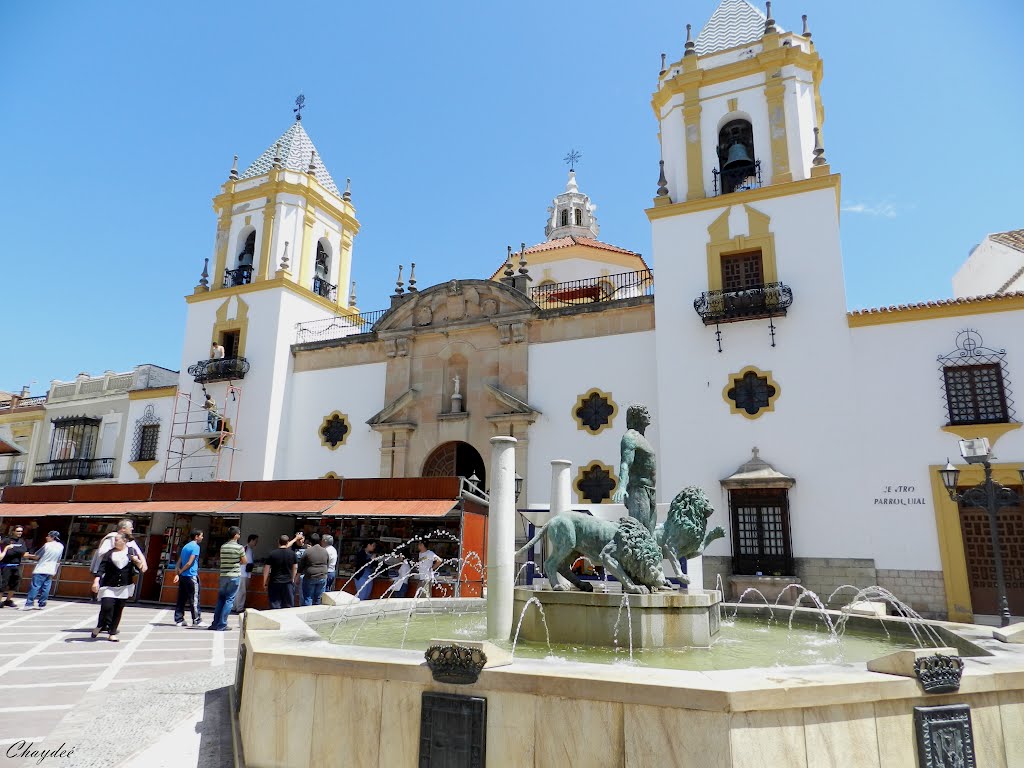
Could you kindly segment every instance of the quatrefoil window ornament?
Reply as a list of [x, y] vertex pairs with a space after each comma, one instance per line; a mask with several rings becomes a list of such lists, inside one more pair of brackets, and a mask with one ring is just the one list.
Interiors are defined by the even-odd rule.
[[598, 504], [609, 501], [618, 483], [612, 468], [599, 461], [593, 461], [580, 467], [575, 482], [575, 486], [580, 501]]
[[780, 393], [779, 385], [772, 379], [771, 372], [762, 371], [749, 365], [738, 373], [730, 375], [729, 382], [723, 391], [723, 397], [730, 406], [731, 411], [751, 419], [757, 418], [764, 413], [774, 410], [774, 404]]
[[573, 415], [579, 428], [596, 435], [611, 426], [618, 409], [616, 404], [612, 398], [611, 394], [595, 388], [580, 396], [573, 409]]
[[324, 419], [319, 430], [322, 445], [334, 450], [345, 443], [351, 429], [346, 415], [339, 412], [335, 411]]

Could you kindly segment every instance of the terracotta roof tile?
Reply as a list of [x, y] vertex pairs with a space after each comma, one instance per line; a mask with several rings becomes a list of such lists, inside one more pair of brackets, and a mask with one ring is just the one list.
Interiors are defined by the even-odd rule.
[[895, 313], [905, 311], [933, 307], [978, 304], [989, 302], [997, 302], [1009, 299], [1024, 298], [1024, 291], [999, 294], [988, 294], [980, 296], [964, 297], [948, 299], [942, 299], [918, 303], [893, 305], [883, 307], [854, 310], [847, 314], [852, 317]]
[[586, 246], [618, 253], [639, 256], [641, 254], [609, 244], [590, 238], [567, 236], [542, 243], [532, 246], [526, 249], [525, 253], [534, 253], [578, 245]]
[[989, 239], [995, 242], [1002, 244], [1020, 251], [1024, 252], [1024, 229], [1020, 229], [999, 233], [989, 235]]

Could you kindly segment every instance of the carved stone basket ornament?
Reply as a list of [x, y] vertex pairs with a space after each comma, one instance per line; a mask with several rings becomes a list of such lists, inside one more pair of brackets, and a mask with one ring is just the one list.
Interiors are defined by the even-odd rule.
[[430, 667], [434, 681], [452, 684], [471, 684], [477, 681], [480, 673], [487, 662], [487, 656], [482, 650], [456, 645], [431, 645], [425, 652], [426, 663]]
[[925, 693], [939, 694], [955, 692], [959, 690], [964, 664], [960, 657], [937, 654], [918, 658], [914, 663], [914, 671], [920, 682]]

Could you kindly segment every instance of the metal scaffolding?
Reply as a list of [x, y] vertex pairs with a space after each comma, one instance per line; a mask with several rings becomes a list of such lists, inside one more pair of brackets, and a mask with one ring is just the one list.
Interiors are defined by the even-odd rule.
[[229, 381], [225, 383], [220, 403], [204, 384], [195, 385], [192, 392], [179, 392], [176, 396], [163, 478], [164, 482], [189, 481], [230, 480], [233, 468], [234, 454], [237, 448], [234, 444], [243, 389]]

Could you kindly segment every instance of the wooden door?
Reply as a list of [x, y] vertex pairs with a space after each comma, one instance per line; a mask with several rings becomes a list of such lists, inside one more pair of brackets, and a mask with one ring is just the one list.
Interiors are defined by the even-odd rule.
[[[995, 615], [999, 614], [997, 582], [990, 533], [989, 516], [985, 509], [960, 507], [960, 517], [972, 604], [974, 614]], [[1018, 507], [1000, 509], [998, 517], [998, 530], [1010, 611], [1012, 615], [1024, 615], [1024, 509]]]

